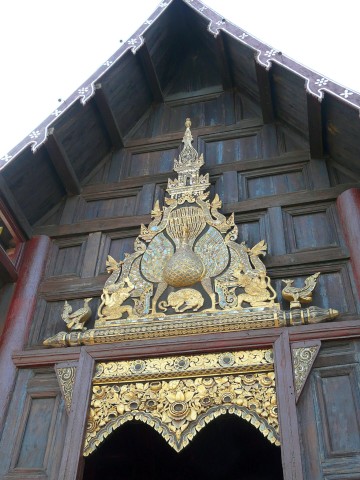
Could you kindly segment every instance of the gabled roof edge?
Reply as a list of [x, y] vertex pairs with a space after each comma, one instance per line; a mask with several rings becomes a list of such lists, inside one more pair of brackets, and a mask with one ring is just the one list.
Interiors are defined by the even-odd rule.
[[[276, 63], [304, 78], [306, 91], [321, 101], [325, 91], [334, 95], [342, 101], [360, 110], [360, 94], [341, 85], [304, 66], [259, 40], [231, 22], [226, 20], [222, 16], [199, 0], [182, 0], [208, 21], [208, 31], [216, 37], [221, 30], [256, 51], [256, 61], [267, 69], [271, 69], [271, 64]], [[160, 2], [157, 8], [130, 38], [84, 82], [56, 109], [37, 127], [9, 152], [0, 158], [0, 171], [4, 167], [30, 145], [34, 152], [44, 143], [48, 135], [48, 130], [57, 118], [72, 106], [79, 99], [84, 105], [95, 93], [95, 85], [101, 78], [129, 49], [135, 54], [145, 41], [143, 36], [148, 29], [174, 0], [166, 0]]]

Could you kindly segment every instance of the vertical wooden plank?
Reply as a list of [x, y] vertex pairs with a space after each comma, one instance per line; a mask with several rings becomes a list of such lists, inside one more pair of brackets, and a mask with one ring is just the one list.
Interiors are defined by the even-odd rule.
[[236, 120], [235, 106], [236, 100], [236, 94], [233, 90], [232, 92], [224, 92], [224, 94], [220, 97], [219, 98], [218, 103], [222, 103], [224, 105], [218, 105], [219, 110], [222, 106], [223, 106], [225, 117], [225, 125], [231, 125], [235, 124]]
[[75, 217], [75, 213], [76, 213], [78, 209], [78, 205], [81, 197], [79, 196], [72, 196], [74, 197], [69, 197], [66, 199], [64, 208], [61, 217], [60, 221], [60, 225], [72, 223]]
[[314, 190], [326, 188], [330, 188], [330, 182], [328, 170], [325, 160], [317, 159], [311, 159], [309, 163], [311, 181]]
[[13, 396], [9, 406], [8, 415], [4, 424], [0, 445], [0, 478], [3, 479], [5, 474], [10, 470], [13, 457], [13, 451], [17, 436], [22, 423], [22, 417], [21, 413], [24, 411], [27, 399], [27, 395], [26, 384], [33, 375], [33, 371], [29, 369], [20, 369], [18, 374]]
[[137, 197], [136, 205], [135, 210], [137, 215], [149, 214], [153, 206], [154, 200], [155, 189], [156, 185], [154, 184], [144, 184], [142, 188]]
[[284, 330], [274, 344], [274, 358], [279, 420], [282, 449], [282, 460], [284, 480], [304, 480], [302, 467], [301, 450], [297, 418], [294, 384], [292, 370], [292, 359], [288, 331]]
[[90, 233], [87, 240], [85, 253], [83, 261], [83, 264], [81, 272], [81, 277], [86, 278], [93, 277], [95, 274], [96, 267], [98, 259], [99, 253], [100, 244], [102, 235], [101, 232], [96, 232], [94, 233]]
[[265, 124], [262, 128], [261, 133], [261, 137], [262, 157], [265, 159], [271, 158], [280, 155], [279, 148], [279, 139], [277, 134], [277, 130], [275, 124]]
[[231, 171], [227, 172], [224, 172], [223, 175], [224, 188], [223, 201], [225, 204], [228, 203], [234, 203], [238, 202], [239, 195], [238, 188], [238, 183], [237, 172], [235, 171]]
[[271, 241], [269, 247], [269, 253], [272, 255], [282, 255], [286, 254], [285, 232], [283, 222], [282, 210], [281, 207], [272, 207], [268, 209], [267, 219], [269, 232], [269, 238]]
[[91, 396], [91, 389], [94, 366], [94, 360], [87, 352], [84, 346], [82, 347], [79, 360], [73, 392], [73, 397], [62, 457], [58, 480], [76, 480], [80, 477], [83, 466], [83, 457], [82, 455], [85, 430]]
[[12, 353], [16, 350], [21, 350], [24, 346], [28, 338], [29, 331], [35, 308], [37, 291], [41, 281], [47, 260], [47, 255], [50, 245], [50, 238], [43, 236], [34, 237], [27, 243], [19, 273], [19, 277], [15, 289], [0, 342], [0, 365], [1, 377], [0, 400], [0, 432], [4, 417], [15, 379], [16, 369], [11, 358]]

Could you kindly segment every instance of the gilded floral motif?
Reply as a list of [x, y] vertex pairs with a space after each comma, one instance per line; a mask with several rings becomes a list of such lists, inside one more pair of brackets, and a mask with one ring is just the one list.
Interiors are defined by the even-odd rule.
[[145, 380], [161, 378], [178, 378], [191, 375], [196, 376], [213, 375], [227, 373], [246, 373], [273, 370], [273, 354], [271, 349], [258, 349], [236, 352], [229, 352], [214, 354], [207, 354], [176, 357], [153, 358], [144, 360], [123, 361], [111, 362], [102, 362], [97, 364], [94, 379], [94, 383], [103, 383], [133, 381], [136, 379]]
[[229, 375], [213, 377], [201, 377], [121, 384], [94, 385], [84, 451], [84, 455], [88, 455], [115, 429], [129, 420], [140, 420], [155, 428], [176, 451], [180, 451], [208, 422], [220, 415], [228, 413], [237, 415], [250, 422], [257, 428], [273, 443], [279, 445], [277, 408], [274, 371], [264, 373], [250, 373], [242, 375]]

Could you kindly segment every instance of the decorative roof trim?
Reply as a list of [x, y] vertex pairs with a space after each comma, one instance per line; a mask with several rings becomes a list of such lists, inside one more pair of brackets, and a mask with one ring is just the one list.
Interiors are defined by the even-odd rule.
[[[340, 100], [358, 109], [360, 114], [360, 94], [343, 86], [295, 61], [281, 52], [264, 43], [229, 21], [199, 0], [182, 0], [209, 22], [207, 30], [216, 37], [222, 30], [237, 40], [256, 51], [256, 61], [267, 69], [271, 67], [275, 62], [305, 79], [304, 87], [308, 93], [318, 98], [321, 103], [325, 91], [336, 96]], [[0, 170], [30, 145], [34, 153], [44, 142], [48, 135], [48, 130], [57, 118], [79, 100], [84, 104], [95, 94], [95, 85], [108, 70], [129, 50], [135, 54], [144, 42], [144, 34], [152, 24], [174, 0], [166, 0], [161, 2], [153, 13], [129, 39], [107, 60], [101, 65], [99, 69], [82, 84], [56, 109], [36, 128], [8, 153], [0, 158]]]

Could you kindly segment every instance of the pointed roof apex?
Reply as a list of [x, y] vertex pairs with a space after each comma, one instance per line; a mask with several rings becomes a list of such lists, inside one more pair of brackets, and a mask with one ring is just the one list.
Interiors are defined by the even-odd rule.
[[184, 3], [192, 10], [204, 18], [207, 23], [207, 30], [216, 38], [222, 31], [250, 49], [255, 53], [256, 61], [259, 65], [269, 70], [273, 64], [277, 64], [304, 79], [304, 85], [306, 92], [321, 101], [325, 92], [329, 92], [340, 100], [360, 110], [360, 94], [347, 88], [296, 62], [279, 51], [262, 42], [223, 17], [200, 0], [162, 0], [152, 14], [139, 28], [109, 59], [105, 61], [95, 73], [74, 91], [72, 95], [54, 111], [20, 143], [7, 154], [0, 159], [0, 170], [4, 167], [25, 149], [29, 147], [35, 152], [47, 139], [49, 128], [55, 126], [58, 119], [78, 101], [85, 105], [96, 93], [96, 86], [101, 81], [102, 77], [114, 67], [129, 50], [134, 54], [145, 44], [146, 34], [150, 27], [174, 4]]

